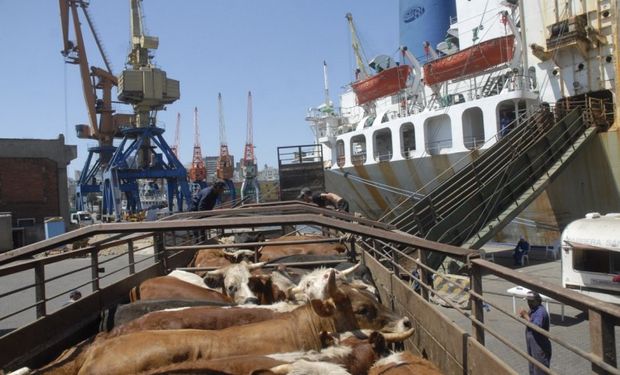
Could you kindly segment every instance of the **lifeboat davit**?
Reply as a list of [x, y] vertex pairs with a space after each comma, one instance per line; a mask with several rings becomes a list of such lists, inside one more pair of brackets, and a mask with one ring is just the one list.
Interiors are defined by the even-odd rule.
[[411, 67], [407, 65], [401, 65], [386, 69], [368, 78], [352, 83], [352, 87], [357, 96], [358, 102], [360, 105], [376, 99], [382, 97], [395, 93], [405, 87], [407, 79], [411, 70]]
[[488, 40], [453, 54], [439, 58], [424, 65], [424, 81], [426, 85], [431, 85], [478, 72], [509, 61], [513, 58], [514, 48], [514, 34], [502, 37]]

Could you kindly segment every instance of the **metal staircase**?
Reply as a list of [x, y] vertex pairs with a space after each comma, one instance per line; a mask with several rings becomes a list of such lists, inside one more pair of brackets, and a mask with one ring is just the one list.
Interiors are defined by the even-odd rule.
[[[556, 107], [554, 112], [548, 107], [543, 107], [527, 118], [519, 119], [520, 125], [475, 159], [390, 222], [400, 230], [423, 238], [454, 245], [477, 249], [489, 240], [540, 194], [550, 182], [574, 156], [581, 146], [593, 137], [599, 127], [607, 127], [603, 102], [589, 97], [587, 102], [575, 103], [567, 102], [561, 107]], [[437, 253], [429, 254], [428, 265], [437, 269], [446, 257]]]

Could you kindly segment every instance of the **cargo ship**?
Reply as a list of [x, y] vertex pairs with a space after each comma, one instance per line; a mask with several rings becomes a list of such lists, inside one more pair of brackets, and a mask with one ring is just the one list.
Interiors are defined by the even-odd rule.
[[[545, 189], [498, 234], [497, 240], [513, 240], [524, 233], [533, 243], [550, 244], [567, 224], [591, 211], [620, 211], [620, 171], [618, 164], [618, 133], [615, 125], [617, 53], [617, 4], [611, 1], [555, 3], [504, 1], [490, 1], [484, 9], [473, 7], [469, 1], [415, 2], [402, 0], [400, 4], [401, 57], [379, 56], [366, 65], [357, 64], [357, 79], [340, 97], [339, 106], [332, 106], [329, 100], [309, 110], [306, 117], [315, 135], [315, 142], [322, 145], [325, 162], [325, 189], [347, 198], [354, 210], [369, 218], [389, 220], [399, 215], [398, 209], [430, 193], [461, 168], [498, 144], [501, 139], [541, 108], [582, 102], [595, 98], [604, 101], [604, 110], [609, 126], [596, 134], [548, 184]], [[395, 71], [396, 67], [410, 73], [404, 85], [401, 76], [391, 74], [392, 80], [383, 79], [384, 86], [374, 89], [365, 83]], [[354, 52], [359, 50], [355, 34], [352, 39]], [[364, 75], [369, 66], [375, 68]]]

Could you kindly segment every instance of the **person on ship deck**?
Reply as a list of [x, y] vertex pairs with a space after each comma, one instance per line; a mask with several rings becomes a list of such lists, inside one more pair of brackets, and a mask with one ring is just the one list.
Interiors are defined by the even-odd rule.
[[342, 211], [349, 212], [349, 203], [345, 199], [334, 193], [326, 192], [313, 194], [310, 188], [304, 187], [301, 191], [298, 197], [299, 200], [302, 200], [307, 203], [315, 203], [320, 207], [324, 208], [328, 205], [332, 206], [338, 211]]

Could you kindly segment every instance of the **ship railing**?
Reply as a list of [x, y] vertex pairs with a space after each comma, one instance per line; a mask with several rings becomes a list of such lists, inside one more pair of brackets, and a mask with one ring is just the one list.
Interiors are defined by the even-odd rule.
[[[430, 109], [435, 108], [447, 108], [453, 105], [486, 97], [498, 95], [505, 91], [510, 92], [520, 90], [525, 90], [530, 91], [534, 89], [533, 84], [533, 78], [520, 74], [516, 74], [511, 71], [507, 72], [502, 68], [493, 70], [488, 73], [482, 75], [478, 73], [469, 77], [463, 77], [456, 81], [447, 83], [447, 90], [448, 94], [443, 96], [435, 94], [431, 95], [426, 107]], [[471, 80], [467, 88], [458, 89], [464, 86], [462, 82], [468, 79]]]
[[374, 159], [378, 162], [389, 161], [392, 159], [393, 153], [388, 151], [389, 152], [378, 153], [376, 154]]
[[448, 139], [443, 139], [430, 142], [426, 142], [425, 146], [425, 150], [428, 155], [435, 155], [439, 154], [444, 150], [445, 150], [449, 149], [453, 147], [453, 142], [452, 138], [446, 138]]
[[366, 152], [361, 152], [351, 156], [351, 162], [352, 164], [357, 166], [362, 165], [366, 162], [367, 154]]
[[[461, 345], [465, 357], [466, 347], [473, 348], [467, 341], [472, 339], [503, 360], [506, 367], [496, 369], [502, 373], [507, 372], [523, 373], [528, 371], [521, 363], [523, 358], [544, 374], [561, 374], [568, 367], [565, 363], [559, 364], [557, 358], [562, 358], [561, 362], [569, 361], [576, 373], [594, 372], [599, 373], [620, 374], [617, 361], [615, 332], [620, 324], [620, 307], [600, 301], [580, 293], [480, 258], [470, 258], [464, 267], [466, 277], [446, 274], [433, 269], [427, 265], [429, 250], [404, 251], [402, 246], [385, 241], [373, 239], [361, 243], [360, 247], [364, 250], [364, 262], [375, 275], [379, 269], [386, 268], [391, 274], [390, 280], [383, 278], [379, 284], [381, 298], [390, 301], [397, 311], [416, 311], [410, 315], [415, 327], [423, 327], [424, 333], [417, 339], [427, 350], [435, 344], [430, 343], [423, 337], [428, 336], [436, 343], [449, 342], [456, 346], [453, 350], [459, 354]], [[508, 307], [513, 296], [495, 292], [499, 282], [523, 287], [543, 295], [555, 304], [562, 304], [562, 320], [550, 312], [551, 330], [547, 331], [520, 317]], [[549, 339], [553, 346], [553, 355], [550, 369], [526, 352], [521, 332], [526, 328]], [[564, 306], [574, 309], [569, 311], [570, 321], [576, 324], [582, 319], [587, 319], [589, 328], [578, 341], [562, 338], [562, 332], [555, 333], [554, 325], [565, 326], [570, 323], [564, 322]], [[429, 350], [429, 360], [434, 361], [435, 355], [445, 356]], [[432, 306], [429, 302], [445, 306], [446, 310]], [[518, 327], [522, 328], [518, 335], [513, 334]], [[468, 364], [474, 367], [488, 364]], [[479, 372], [469, 367], [468, 372]], [[400, 296], [409, 295], [405, 301]], [[488, 313], [490, 321], [484, 321]], [[557, 370], [561, 365], [564, 370]], [[493, 338], [487, 341], [489, 335]]]

